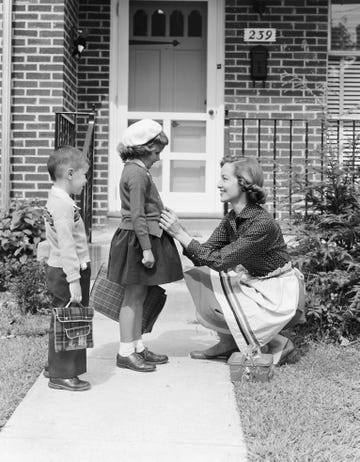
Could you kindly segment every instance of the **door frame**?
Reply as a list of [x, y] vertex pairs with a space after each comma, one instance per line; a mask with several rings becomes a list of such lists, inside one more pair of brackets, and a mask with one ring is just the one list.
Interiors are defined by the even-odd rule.
[[[123, 165], [116, 149], [119, 141], [119, 135], [126, 127], [126, 117], [128, 110], [128, 84], [129, 62], [129, 8], [130, 0], [111, 0], [110, 59], [109, 92], [109, 142], [108, 165], [108, 214], [113, 215], [119, 213], [119, 180]], [[216, 46], [215, 53], [208, 53], [207, 68], [207, 77], [208, 87], [215, 88], [214, 103], [206, 109], [216, 109], [216, 132], [215, 151], [217, 155], [216, 164], [213, 169], [214, 192], [220, 173], [220, 161], [224, 154], [224, 93], [225, 19], [225, 8], [223, 0], [200, 0], [208, 3], [208, 13], [207, 42], [209, 51], [209, 35], [216, 31]], [[214, 195], [214, 215], [221, 213], [222, 207], [219, 199]], [[208, 71], [216, 65], [216, 73]], [[183, 2], [191, 2], [195, 0], [183, 0]], [[155, 0], [169, 2], [170, 0]]]

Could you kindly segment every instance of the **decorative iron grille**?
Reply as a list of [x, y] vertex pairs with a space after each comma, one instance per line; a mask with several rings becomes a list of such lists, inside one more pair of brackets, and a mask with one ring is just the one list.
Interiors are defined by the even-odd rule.
[[[306, 196], [296, 187], [300, 180], [306, 188], [311, 181], [323, 181], [327, 162], [330, 157], [349, 167], [353, 171], [353, 181], [356, 175], [356, 169], [360, 164], [360, 120], [334, 120], [274, 119], [225, 117], [225, 158], [235, 158], [243, 156], [256, 157], [261, 164], [264, 172], [264, 183], [269, 195], [267, 203], [267, 207], [276, 219], [291, 218], [297, 207], [302, 208], [305, 214], [309, 213]], [[226, 212], [229, 207], [226, 203], [224, 210]]]

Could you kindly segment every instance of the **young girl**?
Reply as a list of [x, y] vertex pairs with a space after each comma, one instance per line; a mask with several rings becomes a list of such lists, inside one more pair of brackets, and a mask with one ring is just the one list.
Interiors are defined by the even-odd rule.
[[159, 220], [164, 206], [149, 171], [152, 165], [159, 160], [160, 153], [169, 142], [159, 123], [149, 119], [144, 119], [133, 124], [126, 129], [118, 149], [121, 157], [125, 164], [120, 181], [121, 215], [121, 222], [112, 239], [109, 258], [108, 275], [109, 279], [125, 286], [124, 300], [120, 312], [120, 348], [116, 360], [116, 366], [142, 372], [148, 372], [156, 370], [156, 364], [166, 363], [169, 358], [165, 355], [157, 355], [144, 347], [141, 336], [143, 309], [143, 304], [147, 294], [148, 286], [163, 284], [182, 279], [183, 275], [180, 259], [173, 239], [159, 227]]

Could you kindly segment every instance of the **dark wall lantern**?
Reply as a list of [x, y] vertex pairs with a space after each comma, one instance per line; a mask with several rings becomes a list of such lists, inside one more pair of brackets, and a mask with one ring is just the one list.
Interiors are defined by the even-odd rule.
[[85, 38], [82, 34], [82, 32], [80, 29], [76, 38], [74, 41], [74, 45], [73, 48], [72, 55], [75, 59], [80, 60], [82, 53], [86, 46], [86, 42]]
[[269, 54], [268, 50], [265, 46], [260, 45], [250, 48], [250, 69], [251, 77], [253, 81], [253, 86], [255, 86], [255, 81], [262, 81], [264, 88], [265, 84], [265, 80], [267, 79], [268, 71], [268, 58]]

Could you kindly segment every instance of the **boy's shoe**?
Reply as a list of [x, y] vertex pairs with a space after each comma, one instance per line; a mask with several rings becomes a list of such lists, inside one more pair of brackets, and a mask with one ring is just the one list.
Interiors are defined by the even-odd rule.
[[151, 372], [156, 370], [156, 365], [153, 363], [147, 363], [140, 354], [134, 352], [128, 356], [122, 356], [117, 353], [116, 359], [116, 363], [117, 367], [122, 368], [127, 368], [135, 371], [142, 372]]
[[44, 366], [43, 374], [45, 378], [49, 378], [49, 366], [47, 365]]
[[80, 380], [77, 376], [72, 378], [66, 378], [68, 379], [60, 378], [51, 378], [50, 377], [48, 386], [51, 388], [72, 391], [84, 391], [88, 390], [92, 387], [91, 386], [89, 382]]
[[136, 354], [141, 356], [147, 363], [162, 364], [163, 364], [167, 363], [169, 359], [167, 355], [159, 355], [152, 352], [146, 348], [141, 352]]

